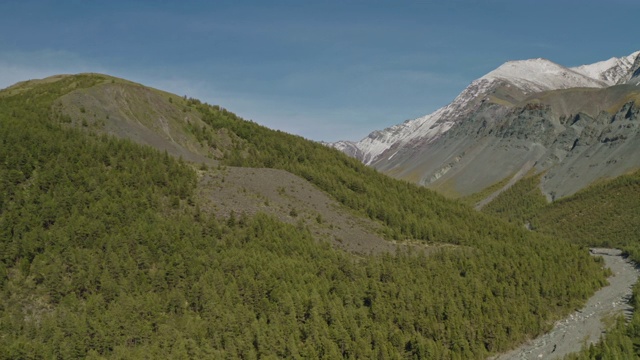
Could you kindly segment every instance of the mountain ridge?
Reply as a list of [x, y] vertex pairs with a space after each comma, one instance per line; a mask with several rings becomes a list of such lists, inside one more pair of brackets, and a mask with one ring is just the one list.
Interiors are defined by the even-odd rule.
[[629, 81], [632, 77], [637, 76], [637, 72], [640, 67], [640, 51], [637, 51], [627, 56], [619, 58], [613, 57], [607, 60], [602, 61], [587, 65], [583, 65], [572, 68], [573, 70], [584, 74], [588, 76], [608, 82], [609, 85], [614, 85], [623, 83]]
[[[509, 61], [470, 84], [449, 104], [428, 115], [381, 130], [377, 130], [358, 142], [341, 141], [330, 145], [390, 175], [437, 188], [442, 186], [458, 188], [453, 193], [469, 194], [467, 192], [482, 190], [476, 186], [460, 191], [460, 186], [443, 184], [444, 180], [452, 178], [451, 173], [442, 180], [437, 181], [459, 162], [462, 154], [477, 151], [483, 142], [462, 144], [457, 152], [440, 158], [441, 164], [428, 159], [448, 142], [450, 148], [452, 139], [450, 132], [475, 118], [483, 118], [486, 126], [490, 127], [514, 108], [526, 108], [528, 103], [544, 102], [556, 106], [547, 99], [552, 94], [562, 92], [586, 93], [583, 89], [608, 89], [614, 86], [634, 85], [638, 82], [640, 69], [640, 50], [627, 56], [569, 68], [541, 58], [525, 60]], [[612, 116], [621, 109], [622, 103], [615, 109], [611, 105], [598, 107], [599, 99], [589, 96], [585, 106], [592, 109], [589, 115], [593, 118], [604, 116], [603, 111]], [[571, 101], [585, 103], [576, 96], [562, 106], [573, 109], [573, 113], [563, 113], [550, 120], [555, 125], [557, 133], [548, 135], [553, 137], [566, 130], [559, 120], [560, 116], [575, 116], [584, 110], [570, 105]], [[542, 160], [541, 154], [523, 159], [519, 166], [512, 162], [507, 171], [498, 171], [503, 177], [517, 172], [524, 163], [532, 159]], [[631, 96], [632, 89], [623, 94], [617, 89], [611, 89], [608, 94], [618, 94], [621, 99]], [[463, 136], [476, 136], [458, 132], [458, 141]], [[558, 114], [558, 109], [551, 109], [549, 114]], [[487, 112], [485, 117], [480, 116], [482, 112]], [[421, 162], [432, 164], [425, 167]], [[536, 144], [518, 146], [532, 147]], [[578, 189], [568, 189], [569, 193]], [[538, 164], [538, 171], [543, 168]], [[496, 182], [502, 179], [491, 179]], [[491, 185], [484, 181], [483, 185]]]
[[[547, 86], [546, 90], [552, 90], [573, 87], [589, 87], [588, 84], [595, 85], [591, 87], [603, 87], [607, 85], [604, 80], [598, 80], [597, 77], [604, 77], [618, 67], [612, 66], [602, 69], [604, 64], [616, 63], [619, 68], [619, 63], [628, 63], [633, 58], [633, 66], [626, 69], [627, 74], [630, 70], [640, 71], [640, 51], [636, 51], [629, 56], [614, 58], [596, 63], [569, 68], [562, 66], [543, 58], [507, 61], [499, 67], [474, 81], [466, 88], [449, 104], [429, 114], [413, 119], [407, 120], [400, 124], [394, 125], [381, 130], [375, 130], [359, 141], [342, 140], [334, 143], [327, 143], [328, 145], [339, 144], [337, 148], [347, 148], [347, 144], [360, 150], [362, 159], [365, 164], [370, 164], [383, 152], [391, 146], [375, 146], [372, 141], [366, 139], [377, 139], [384, 138], [386, 133], [401, 133], [408, 137], [420, 137], [422, 134], [410, 134], [402, 129], [406, 127], [419, 128], [426, 119], [431, 119], [440, 115], [449, 107], [455, 106], [460, 107], [471, 98], [483, 95], [489, 92], [495, 80], [511, 80], [505, 68], [511, 68], [519, 64], [539, 64], [550, 65], [561, 73], [560, 69], [565, 69], [572, 73], [586, 77], [583, 83], [562, 83], [555, 86]], [[393, 137], [393, 143], [403, 140], [403, 136]], [[391, 142], [383, 140], [379, 143], [388, 144]], [[616, 83], [624, 77], [618, 75]], [[633, 74], [627, 81], [639, 74]], [[515, 79], [522, 79], [520, 76]]]

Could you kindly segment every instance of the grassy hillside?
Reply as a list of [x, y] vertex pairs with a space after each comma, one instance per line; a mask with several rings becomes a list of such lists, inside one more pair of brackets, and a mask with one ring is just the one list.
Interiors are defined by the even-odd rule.
[[[171, 96], [174, 105], [204, 122], [198, 126], [174, 122], [171, 126], [196, 139], [202, 149], [217, 148], [220, 162], [238, 166], [260, 166], [284, 169], [304, 177], [357, 214], [376, 220], [388, 238], [454, 244], [425, 255], [421, 252], [356, 256], [314, 240], [307, 227], [286, 224], [267, 213], [219, 219], [203, 211], [196, 190], [196, 169], [201, 167], [170, 157], [168, 153], [99, 133], [110, 126], [105, 113], [104, 123], [91, 123], [92, 111], [69, 112], [60, 98], [118, 82], [99, 75], [81, 75], [22, 85], [0, 92], [0, 339], [0, 358], [368, 358], [479, 359], [509, 348], [549, 328], [556, 319], [572, 310], [604, 283], [604, 272], [585, 250], [564, 241], [529, 232], [408, 183], [391, 180], [332, 149], [243, 120], [221, 108]], [[167, 97], [165, 93], [139, 91], [145, 95]], [[133, 105], [142, 99], [127, 93]]]

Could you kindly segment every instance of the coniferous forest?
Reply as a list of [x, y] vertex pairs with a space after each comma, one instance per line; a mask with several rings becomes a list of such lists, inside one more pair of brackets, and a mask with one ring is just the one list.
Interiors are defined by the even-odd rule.
[[[539, 189], [540, 175], [523, 179], [495, 199], [483, 211], [517, 224], [528, 224], [534, 231], [569, 240], [573, 243], [585, 246], [619, 248], [636, 264], [640, 263], [640, 198], [640, 170], [616, 178], [601, 181], [571, 196], [548, 203]], [[640, 357], [640, 313], [636, 310], [640, 309], [640, 284], [635, 284], [631, 304], [635, 310], [629, 322], [620, 317], [599, 344], [588, 347], [579, 354], [568, 356], [569, 359], [634, 359]]]
[[550, 328], [557, 319], [573, 311], [606, 281], [606, 272], [584, 247], [569, 242], [551, 232], [533, 232], [417, 186], [389, 178], [328, 147], [248, 122], [221, 108], [190, 100], [177, 104], [201, 115], [208, 128], [192, 129], [207, 145], [222, 148], [210, 134], [222, 128], [233, 134], [233, 143], [225, 148], [221, 161], [225, 165], [282, 168], [307, 180], [359, 215], [381, 223], [381, 233], [389, 240], [448, 245], [426, 252], [414, 247], [376, 255], [346, 253], [314, 238], [306, 227], [286, 224], [267, 213], [221, 219], [203, 210], [195, 193], [201, 164], [192, 164], [158, 150], [74, 125], [54, 105], [59, 97], [113, 80], [100, 75], [76, 75], [0, 93], [0, 327], [0, 359], [147, 358], [351, 358], [479, 359], [506, 350]]

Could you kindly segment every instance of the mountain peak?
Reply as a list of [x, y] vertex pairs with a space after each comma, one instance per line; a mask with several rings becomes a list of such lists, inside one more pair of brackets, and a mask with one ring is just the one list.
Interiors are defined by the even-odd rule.
[[576, 88], [604, 88], [618, 84], [640, 84], [640, 50], [627, 56], [607, 60], [592, 64], [569, 68], [544, 58], [508, 61], [479, 79], [475, 80], [450, 103], [430, 114], [395, 125], [382, 130], [374, 131], [366, 137], [357, 142], [327, 144], [337, 148], [369, 165], [378, 167], [405, 151], [411, 152], [435, 141], [440, 138], [456, 124], [466, 119], [475, 111], [493, 94], [493, 99], [511, 104], [536, 93], [552, 90]]
[[640, 51], [637, 51], [629, 55], [619, 58], [613, 57], [609, 59], [591, 64], [578, 66], [570, 69], [595, 79], [603, 81], [609, 86], [623, 83], [628, 81], [636, 70], [640, 67]]
[[538, 92], [548, 90], [578, 87], [602, 87], [606, 85], [603, 81], [574, 70], [555, 63], [549, 60], [541, 58], [534, 59], [509, 61], [482, 77], [482, 79], [492, 80], [497, 79], [508, 81], [528, 93]]

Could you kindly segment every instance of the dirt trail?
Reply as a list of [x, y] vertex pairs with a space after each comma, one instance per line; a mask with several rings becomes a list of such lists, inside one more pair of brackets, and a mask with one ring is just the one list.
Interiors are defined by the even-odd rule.
[[583, 346], [597, 342], [605, 329], [602, 319], [622, 313], [629, 315], [632, 310], [628, 302], [632, 292], [631, 288], [639, 276], [639, 272], [633, 264], [622, 258], [620, 251], [615, 249], [592, 249], [593, 254], [604, 258], [606, 266], [611, 269], [614, 275], [607, 280], [611, 283], [594, 294], [583, 308], [573, 313], [569, 317], [557, 322], [552, 331], [537, 338], [508, 353], [495, 357], [496, 360], [525, 359], [559, 359], [570, 353], [579, 351]]

